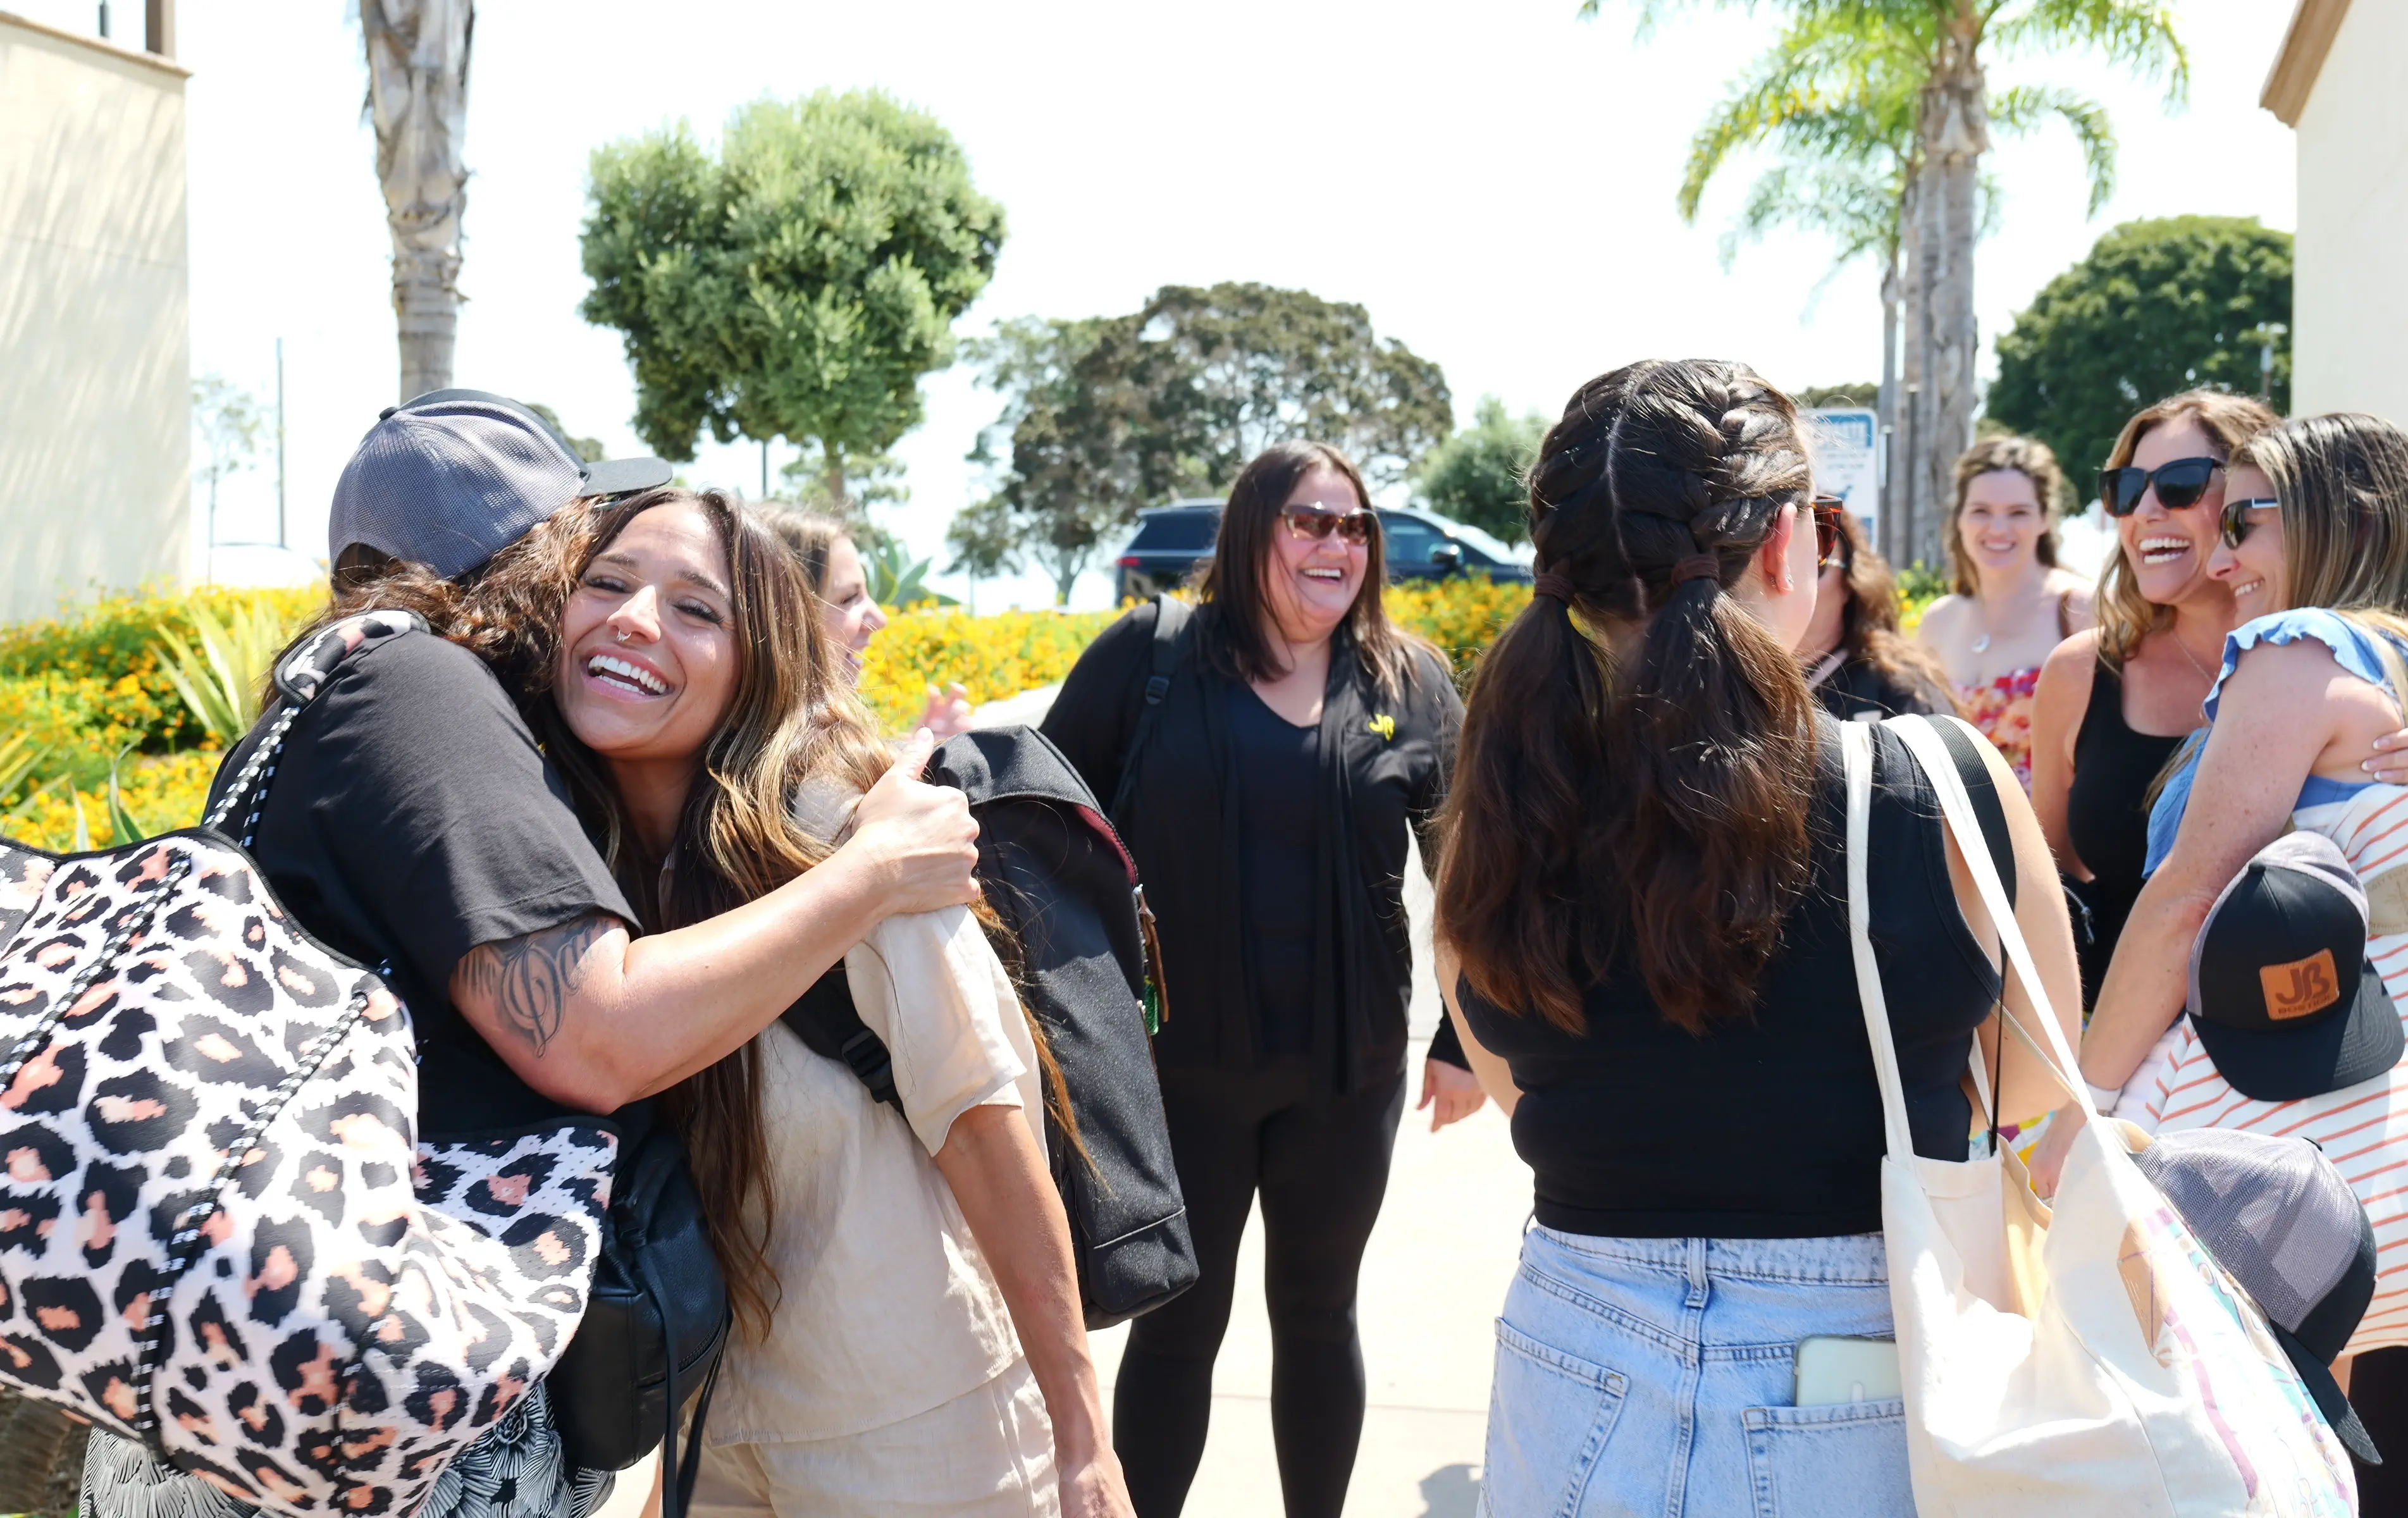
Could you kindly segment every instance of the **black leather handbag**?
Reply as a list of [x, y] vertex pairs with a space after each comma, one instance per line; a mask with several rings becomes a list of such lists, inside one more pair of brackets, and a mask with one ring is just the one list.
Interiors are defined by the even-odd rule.
[[[694, 1487], [710, 1402], [732, 1321], [730, 1304], [681, 1142], [673, 1131], [658, 1126], [638, 1143], [620, 1171], [586, 1313], [546, 1385], [566, 1460], [575, 1467], [624, 1470], [658, 1447], [663, 1453], [662, 1518], [682, 1518]], [[681, 1459], [677, 1424], [689, 1398], [695, 1404]]]

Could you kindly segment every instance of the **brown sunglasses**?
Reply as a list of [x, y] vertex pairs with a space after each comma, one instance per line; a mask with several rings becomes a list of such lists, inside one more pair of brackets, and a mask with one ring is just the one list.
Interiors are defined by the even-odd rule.
[[1286, 508], [1281, 514], [1293, 537], [1315, 541], [1326, 540], [1334, 530], [1343, 541], [1352, 545], [1365, 545], [1378, 523], [1374, 511], [1359, 508], [1341, 512], [1316, 506]]
[[1846, 508], [1843, 497], [1818, 494], [1812, 498], [1812, 506], [1818, 552], [1818, 568], [1828, 567], [1836, 563], [1845, 563], [1842, 551], [1844, 541], [1842, 520]]

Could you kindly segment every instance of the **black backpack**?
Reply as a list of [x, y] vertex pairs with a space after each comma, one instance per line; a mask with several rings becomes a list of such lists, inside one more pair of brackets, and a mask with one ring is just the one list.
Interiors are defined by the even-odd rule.
[[[1040, 1024], [1064, 1077], [1085, 1159], [1048, 1117], [1054, 1178], [1068, 1218], [1085, 1321], [1090, 1330], [1111, 1326], [1160, 1306], [1194, 1284], [1198, 1272], [1149, 1041], [1162, 1013], [1157, 948], [1133, 861], [1072, 765], [1034, 728], [1012, 726], [961, 734], [936, 750], [925, 779], [965, 791], [979, 826], [980, 878], [989, 900], [1021, 946], [1018, 988]], [[783, 1016], [810, 1049], [848, 1065], [879, 1101], [898, 1105], [887, 1049], [856, 1014], [840, 963]]]

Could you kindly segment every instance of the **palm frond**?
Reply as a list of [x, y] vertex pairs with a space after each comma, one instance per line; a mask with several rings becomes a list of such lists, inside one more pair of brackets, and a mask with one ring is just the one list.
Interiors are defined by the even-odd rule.
[[1694, 222], [1708, 182], [1742, 150], [1773, 144], [1813, 155], [1862, 160], [1903, 160], [1914, 155], [1920, 87], [1929, 72], [1925, 38], [1914, 32], [1888, 30], [1869, 34], [1828, 19], [1803, 18], [1787, 26], [1776, 43], [1757, 58], [1695, 135], [1675, 205], [1684, 221]]
[[38, 793], [43, 784], [37, 779], [49, 754], [47, 749], [34, 742], [31, 735], [20, 731], [0, 741], [0, 802], [32, 780], [32, 793]]
[[2168, 107], [2186, 104], [2190, 75], [2188, 53], [2176, 30], [2175, 7], [2152, 0], [2035, 0], [2026, 8], [1999, 21], [1991, 28], [1987, 41], [2000, 55], [2034, 55], [2077, 49], [2089, 50], [2149, 80], [2163, 79]]
[[2021, 136], [2051, 117], [2066, 122], [2083, 154], [2089, 191], [2087, 214], [2096, 216], [2114, 193], [2118, 145], [2105, 106], [2069, 89], [2051, 86], [2019, 86], [1997, 95], [1990, 106], [1991, 124], [2005, 133]]
[[[111, 760], [107, 785], [107, 812], [115, 845], [122, 846], [150, 837], [158, 830], [137, 820], [124, 803], [120, 783], [120, 766], [135, 746], [130, 744]], [[81, 813], [79, 806], [78, 820], [81, 827]]]

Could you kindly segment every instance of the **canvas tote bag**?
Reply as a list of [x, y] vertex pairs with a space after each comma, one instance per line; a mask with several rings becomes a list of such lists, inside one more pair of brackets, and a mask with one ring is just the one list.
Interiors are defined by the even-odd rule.
[[1887, 1153], [1881, 1167], [1884, 1222], [1916, 1506], [1923, 1517], [2103, 1518], [2343, 1515], [2356, 1511], [2355, 1486], [2346, 1454], [2324, 1425], [2258, 1312], [2132, 1164], [2126, 1132], [2092, 1110], [1948, 752], [1926, 718], [1889, 722], [1928, 777], [2037, 1016], [2036, 1030], [2000, 1011], [2089, 1119], [2077, 1136], [2052, 1208], [2040, 1202], [2011, 1156], [1954, 1163], [1914, 1154], [1884, 991], [1870, 938], [1868, 843], [1873, 738], [1863, 724], [1842, 723], [1847, 790], [1847, 891], [1858, 985], [1884, 1107]]
[[244, 846], [218, 829], [233, 819], [245, 844], [292, 720], [347, 656], [380, 638], [427, 634], [409, 613], [374, 612], [332, 625], [277, 669], [284, 708], [207, 824], [108, 850], [61, 856], [0, 838], [0, 1382], [66, 1409], [249, 1505], [277, 1515], [408, 1514], [456, 1454], [485, 1432], [552, 1368], [585, 1310], [616, 1134], [600, 1120], [558, 1121], [449, 1144], [417, 1144], [418, 1076], [409, 1017], [377, 973], [316, 942], [280, 905]]

